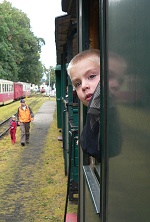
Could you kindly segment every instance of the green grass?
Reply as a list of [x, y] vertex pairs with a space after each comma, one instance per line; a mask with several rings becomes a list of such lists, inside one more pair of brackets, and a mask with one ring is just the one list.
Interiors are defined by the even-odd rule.
[[[42, 159], [37, 161], [36, 165], [32, 166], [32, 173], [33, 171], [32, 179], [33, 183], [28, 192], [25, 190], [23, 194], [21, 194], [24, 198], [28, 198], [28, 201], [24, 203], [24, 208], [27, 216], [26, 221], [31, 222], [29, 221], [41, 222], [45, 221], [62, 222], [64, 214], [67, 185], [67, 178], [64, 172], [64, 163], [62, 146], [61, 142], [57, 139], [60, 134], [59, 130], [57, 127], [56, 114], [55, 110], [53, 121], [49, 130], [46, 140], [45, 146], [43, 150]], [[0, 172], [0, 197], [6, 192], [7, 186], [13, 182], [15, 175], [15, 171], [18, 165], [23, 151], [21, 150], [19, 142], [12, 146], [9, 135], [3, 138], [0, 142], [0, 165], [1, 163]], [[0, 110], [4, 110], [4, 114], [2, 118], [4, 119], [17, 109], [19, 102], [15, 103], [5, 107], [1, 107]], [[33, 107], [33, 111], [35, 115], [42, 103], [50, 98], [44, 97], [36, 103]], [[21, 197], [19, 193], [10, 195], [10, 203], [12, 203], [12, 211], [13, 209], [13, 201]], [[68, 212], [77, 213], [77, 205], [69, 204], [68, 208]], [[26, 178], [26, 173], [23, 168], [22, 173], [22, 178]], [[27, 101], [29, 105], [35, 98], [28, 98]], [[17, 131], [17, 139], [20, 135], [20, 131], [18, 126]], [[2, 206], [3, 202], [0, 202], [0, 208], [5, 210]], [[26, 170], [30, 170], [27, 166]], [[24, 180], [25, 184], [28, 181]], [[49, 99], [55, 99], [54, 97]], [[4, 213], [4, 211], [0, 213]]]
[[[0, 121], [1, 123], [4, 119], [8, 118], [16, 113], [18, 108], [20, 105], [20, 101], [15, 101], [17, 102], [14, 102], [8, 105], [2, 106], [0, 106], [0, 113], [1, 113], [0, 117]], [[40, 96], [41, 97], [30, 97], [25, 99], [27, 104], [30, 105], [31, 103], [31, 109], [32, 107], [35, 114], [39, 108], [44, 101], [49, 100], [49, 98], [48, 97], [44, 97]], [[34, 103], [35, 99], [38, 102]], [[56, 98], [50, 98], [51, 100]]]

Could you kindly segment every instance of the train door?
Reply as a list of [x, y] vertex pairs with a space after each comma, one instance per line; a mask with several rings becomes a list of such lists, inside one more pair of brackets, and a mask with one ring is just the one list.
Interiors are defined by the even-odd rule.
[[110, 95], [107, 94], [107, 109], [107, 128], [112, 129], [107, 131], [107, 136], [106, 140], [107, 144], [107, 170], [108, 174], [107, 187], [106, 222], [134, 222], [149, 221], [150, 215], [149, 207], [150, 201], [150, 148], [150, 141], [149, 137], [150, 131], [150, 103], [149, 96], [150, 74], [149, 60], [150, 56], [149, 44], [150, 34], [149, 24], [150, 18], [149, 10], [150, 6], [150, 2], [147, 0], [142, 1], [132, 0], [116, 1], [118, 0], [107, 0], [107, 32], [108, 36], [107, 41], [108, 69], [108, 77], [107, 84], [109, 89]]

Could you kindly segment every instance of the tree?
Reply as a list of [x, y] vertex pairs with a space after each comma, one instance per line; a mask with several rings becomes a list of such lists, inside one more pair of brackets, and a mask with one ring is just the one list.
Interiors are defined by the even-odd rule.
[[50, 66], [49, 69], [47, 69], [45, 68], [46, 81], [46, 85], [49, 85], [49, 75], [50, 77], [50, 83], [51, 89], [54, 85], [55, 82], [56, 84], [55, 73], [54, 67]]
[[40, 59], [41, 48], [45, 43], [44, 39], [36, 37], [31, 30], [30, 21], [26, 14], [20, 10], [16, 8], [12, 7], [11, 3], [10, 3], [5, 0], [0, 6], [0, 78], [6, 79], [14, 81], [22, 81], [29, 82], [37, 84], [40, 80], [43, 74], [43, 68]]

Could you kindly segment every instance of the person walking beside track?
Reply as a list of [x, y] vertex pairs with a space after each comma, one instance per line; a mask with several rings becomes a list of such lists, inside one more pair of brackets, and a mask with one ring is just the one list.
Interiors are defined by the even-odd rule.
[[15, 115], [13, 115], [10, 122], [10, 135], [12, 143], [13, 145], [16, 141], [16, 134], [17, 124]]
[[18, 107], [17, 116], [18, 124], [20, 125], [21, 137], [20, 141], [22, 146], [25, 146], [25, 144], [29, 144], [30, 128], [30, 122], [34, 120], [34, 113], [33, 113], [31, 108], [27, 105], [24, 99], [21, 99], [20, 102], [21, 104], [19, 108]]

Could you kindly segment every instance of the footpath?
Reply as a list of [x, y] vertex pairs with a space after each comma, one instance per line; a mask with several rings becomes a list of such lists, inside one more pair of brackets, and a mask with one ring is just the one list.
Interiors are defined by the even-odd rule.
[[28, 202], [28, 200], [32, 199], [32, 195], [30, 193], [30, 189], [35, 185], [32, 176], [34, 172], [36, 164], [39, 162], [42, 155], [43, 149], [44, 144], [45, 146], [45, 140], [52, 121], [56, 103], [55, 101], [48, 100], [40, 108], [35, 116], [30, 132], [30, 143], [24, 147], [19, 148], [23, 149], [21, 157], [19, 163], [16, 163], [16, 166], [14, 179], [11, 184], [8, 185], [7, 189], [2, 197], [1, 202], [3, 205], [3, 209], [0, 209], [0, 222], [28, 222], [33, 220], [27, 219], [26, 211], [23, 209]]

